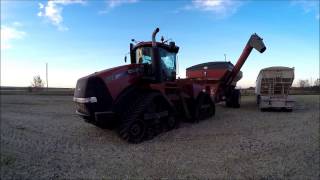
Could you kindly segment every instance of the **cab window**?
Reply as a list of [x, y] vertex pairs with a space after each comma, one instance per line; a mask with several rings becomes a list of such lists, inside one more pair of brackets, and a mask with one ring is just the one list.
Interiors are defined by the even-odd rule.
[[151, 53], [152, 49], [153, 48], [147, 47], [140, 47], [142, 48], [138, 48], [136, 51], [136, 57], [137, 63], [141, 64], [148, 63], [146, 64], [151, 64], [152, 62], [151, 56], [152, 52]]
[[171, 79], [173, 75], [176, 71], [176, 53], [168, 52], [167, 50], [160, 48], [159, 51], [160, 56], [161, 60], [162, 70], [165, 78], [167, 79]]

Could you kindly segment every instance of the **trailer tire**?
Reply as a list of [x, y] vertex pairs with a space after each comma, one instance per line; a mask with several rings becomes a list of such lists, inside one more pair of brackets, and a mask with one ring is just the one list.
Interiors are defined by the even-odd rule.
[[259, 95], [256, 96], [256, 101], [257, 105], [259, 105], [261, 100], [261, 96]]
[[240, 90], [239, 89], [235, 89], [232, 94], [232, 99], [231, 97], [232, 101], [232, 107], [235, 108], [240, 108], [241, 96]]

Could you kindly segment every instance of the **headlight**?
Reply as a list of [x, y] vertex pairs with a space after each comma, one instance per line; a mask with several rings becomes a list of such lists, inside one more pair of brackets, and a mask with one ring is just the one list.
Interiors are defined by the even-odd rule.
[[97, 102], [97, 98], [95, 97], [82, 98], [78, 98], [74, 97], [73, 100], [74, 102], [83, 103], [96, 103]]

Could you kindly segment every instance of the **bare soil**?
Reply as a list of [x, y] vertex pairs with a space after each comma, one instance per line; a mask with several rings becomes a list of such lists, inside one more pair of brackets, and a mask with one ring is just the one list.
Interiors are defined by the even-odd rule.
[[217, 105], [216, 116], [196, 124], [183, 123], [180, 128], [166, 133], [162, 133], [153, 139], [139, 144], [129, 144], [119, 138], [115, 131], [98, 128], [85, 122], [74, 114], [74, 107], [71, 96], [10, 95], [1, 95], [1, 179], [28, 179], [47, 179], [51, 178], [66, 179], [115, 179], [141, 178], [152, 179], [164, 178], [175, 179], [298, 179], [319, 179], [319, 96], [294, 96], [297, 102], [293, 112], [261, 112], [257, 107], [253, 96], [242, 97], [242, 107], [238, 109], [225, 108], [222, 104]]

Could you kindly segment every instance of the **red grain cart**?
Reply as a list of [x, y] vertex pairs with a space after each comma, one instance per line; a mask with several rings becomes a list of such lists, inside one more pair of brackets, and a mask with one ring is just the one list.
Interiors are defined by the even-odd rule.
[[240, 70], [243, 65], [250, 54], [253, 48], [262, 53], [266, 50], [266, 48], [261, 38], [256, 34], [252, 34], [236, 64], [235, 66], [230, 62], [209, 62], [195, 65], [186, 69], [186, 73], [187, 79], [193, 80], [195, 82], [202, 85], [205, 85], [205, 90], [215, 97], [215, 102], [225, 101], [227, 107], [231, 107], [240, 108], [240, 100], [241, 96], [240, 91], [241, 90], [235, 89], [237, 81], [242, 78], [242, 73]]

